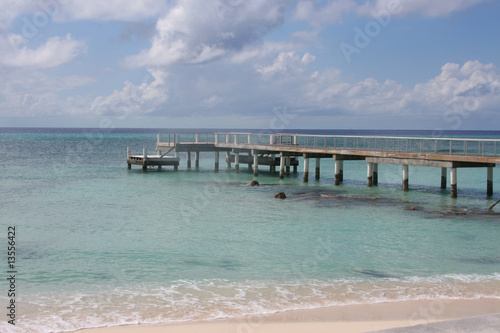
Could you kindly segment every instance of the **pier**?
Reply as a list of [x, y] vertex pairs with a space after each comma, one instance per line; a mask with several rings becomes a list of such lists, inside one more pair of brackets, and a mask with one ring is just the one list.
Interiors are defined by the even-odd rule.
[[192, 168], [192, 153], [194, 153], [195, 167], [199, 167], [200, 152], [214, 152], [214, 170], [219, 171], [220, 153], [225, 154], [225, 160], [228, 168], [234, 167], [235, 172], [240, 172], [240, 164], [246, 164], [256, 178], [259, 173], [259, 167], [268, 166], [271, 173], [275, 173], [279, 166], [279, 179], [290, 173], [291, 166], [297, 172], [300, 156], [303, 160], [303, 181], [308, 183], [311, 158], [315, 163], [314, 175], [316, 179], [320, 179], [321, 159], [326, 158], [335, 160], [335, 185], [340, 185], [343, 181], [344, 161], [363, 160], [367, 163], [367, 187], [378, 186], [378, 164], [395, 164], [402, 165], [402, 190], [409, 190], [409, 166], [423, 166], [441, 168], [440, 188], [447, 189], [449, 171], [451, 197], [458, 197], [458, 168], [481, 168], [486, 170], [486, 192], [489, 196], [493, 195], [493, 169], [500, 160], [500, 139], [444, 138], [412, 137], [352, 136], [311, 135], [295, 134], [225, 133], [211, 133], [187, 134], [177, 133], [173, 134], [159, 134], [156, 145], [157, 155], [148, 155], [145, 149], [142, 155], [133, 155], [127, 147], [127, 162], [130, 169], [132, 164], [141, 165], [145, 171], [148, 166], [161, 166], [172, 165], [176, 171], [180, 162], [179, 153], [186, 153], [187, 167]]

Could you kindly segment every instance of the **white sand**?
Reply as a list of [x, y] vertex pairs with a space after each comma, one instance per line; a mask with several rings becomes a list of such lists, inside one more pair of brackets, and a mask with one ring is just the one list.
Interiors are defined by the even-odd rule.
[[480, 315], [500, 312], [500, 299], [481, 299], [477, 300], [448, 300], [444, 301], [428, 300], [372, 304], [340, 306], [309, 310], [299, 310], [267, 315], [256, 315], [245, 317], [211, 321], [180, 324], [122, 326], [82, 330], [81, 333], [130, 333], [134, 332], [143, 333], [190, 333], [195, 332], [218, 333], [259, 333], [282, 332], [292, 333], [305, 332], [309, 333], [336, 332], [366, 332], [397, 327], [403, 327], [445, 320], [464, 318]]

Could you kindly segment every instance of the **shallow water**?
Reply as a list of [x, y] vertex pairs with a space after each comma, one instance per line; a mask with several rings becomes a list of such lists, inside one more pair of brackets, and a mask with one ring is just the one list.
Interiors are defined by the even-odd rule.
[[[333, 161], [323, 159], [320, 181], [302, 182], [301, 161], [298, 172], [280, 180], [263, 167], [258, 177], [261, 187], [245, 186], [254, 176], [242, 166], [240, 174], [226, 168], [221, 156], [221, 172], [213, 172], [213, 153], [201, 154], [200, 170], [187, 169], [183, 154], [179, 173], [168, 168], [143, 173], [139, 167], [126, 168], [126, 147], [155, 149], [156, 136], [150, 133], [123, 133], [89, 134], [70, 131], [66, 133], [0, 133], [2, 231], [16, 225], [18, 309], [15, 328], [2, 321], [0, 331], [46, 332], [75, 330], [79, 328], [130, 323], [156, 323], [225, 317], [332, 305], [418, 299], [500, 297], [500, 215], [482, 213], [499, 198], [486, 198], [486, 171], [481, 169], [459, 169], [459, 199], [450, 199], [449, 190], [440, 190], [440, 172], [438, 168], [410, 167], [410, 191], [401, 191], [401, 166], [379, 165], [379, 187], [366, 188], [366, 164], [362, 161], [344, 162], [344, 185], [334, 186]], [[284, 200], [275, 199], [274, 194], [284, 191], [288, 197]], [[5, 291], [0, 297], [2, 304], [8, 303]]]

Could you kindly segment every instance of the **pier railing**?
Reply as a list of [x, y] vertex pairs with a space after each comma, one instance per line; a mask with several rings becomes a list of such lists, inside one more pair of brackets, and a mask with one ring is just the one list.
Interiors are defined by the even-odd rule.
[[500, 139], [438, 138], [416, 137], [392, 137], [370, 136], [343, 136], [321, 135], [309, 135], [281, 133], [275, 134], [245, 133], [211, 133], [189, 134], [163, 134], [161, 141], [176, 143], [218, 143], [291, 146], [355, 150], [412, 153], [474, 156], [500, 156]]

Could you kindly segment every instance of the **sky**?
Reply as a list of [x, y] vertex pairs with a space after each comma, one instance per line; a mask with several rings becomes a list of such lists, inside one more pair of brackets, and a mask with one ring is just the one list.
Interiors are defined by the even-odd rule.
[[500, 0], [154, 0], [0, 0], [0, 127], [79, 127], [226, 128], [283, 129], [416, 129], [440, 131], [445, 130], [500, 130]]

